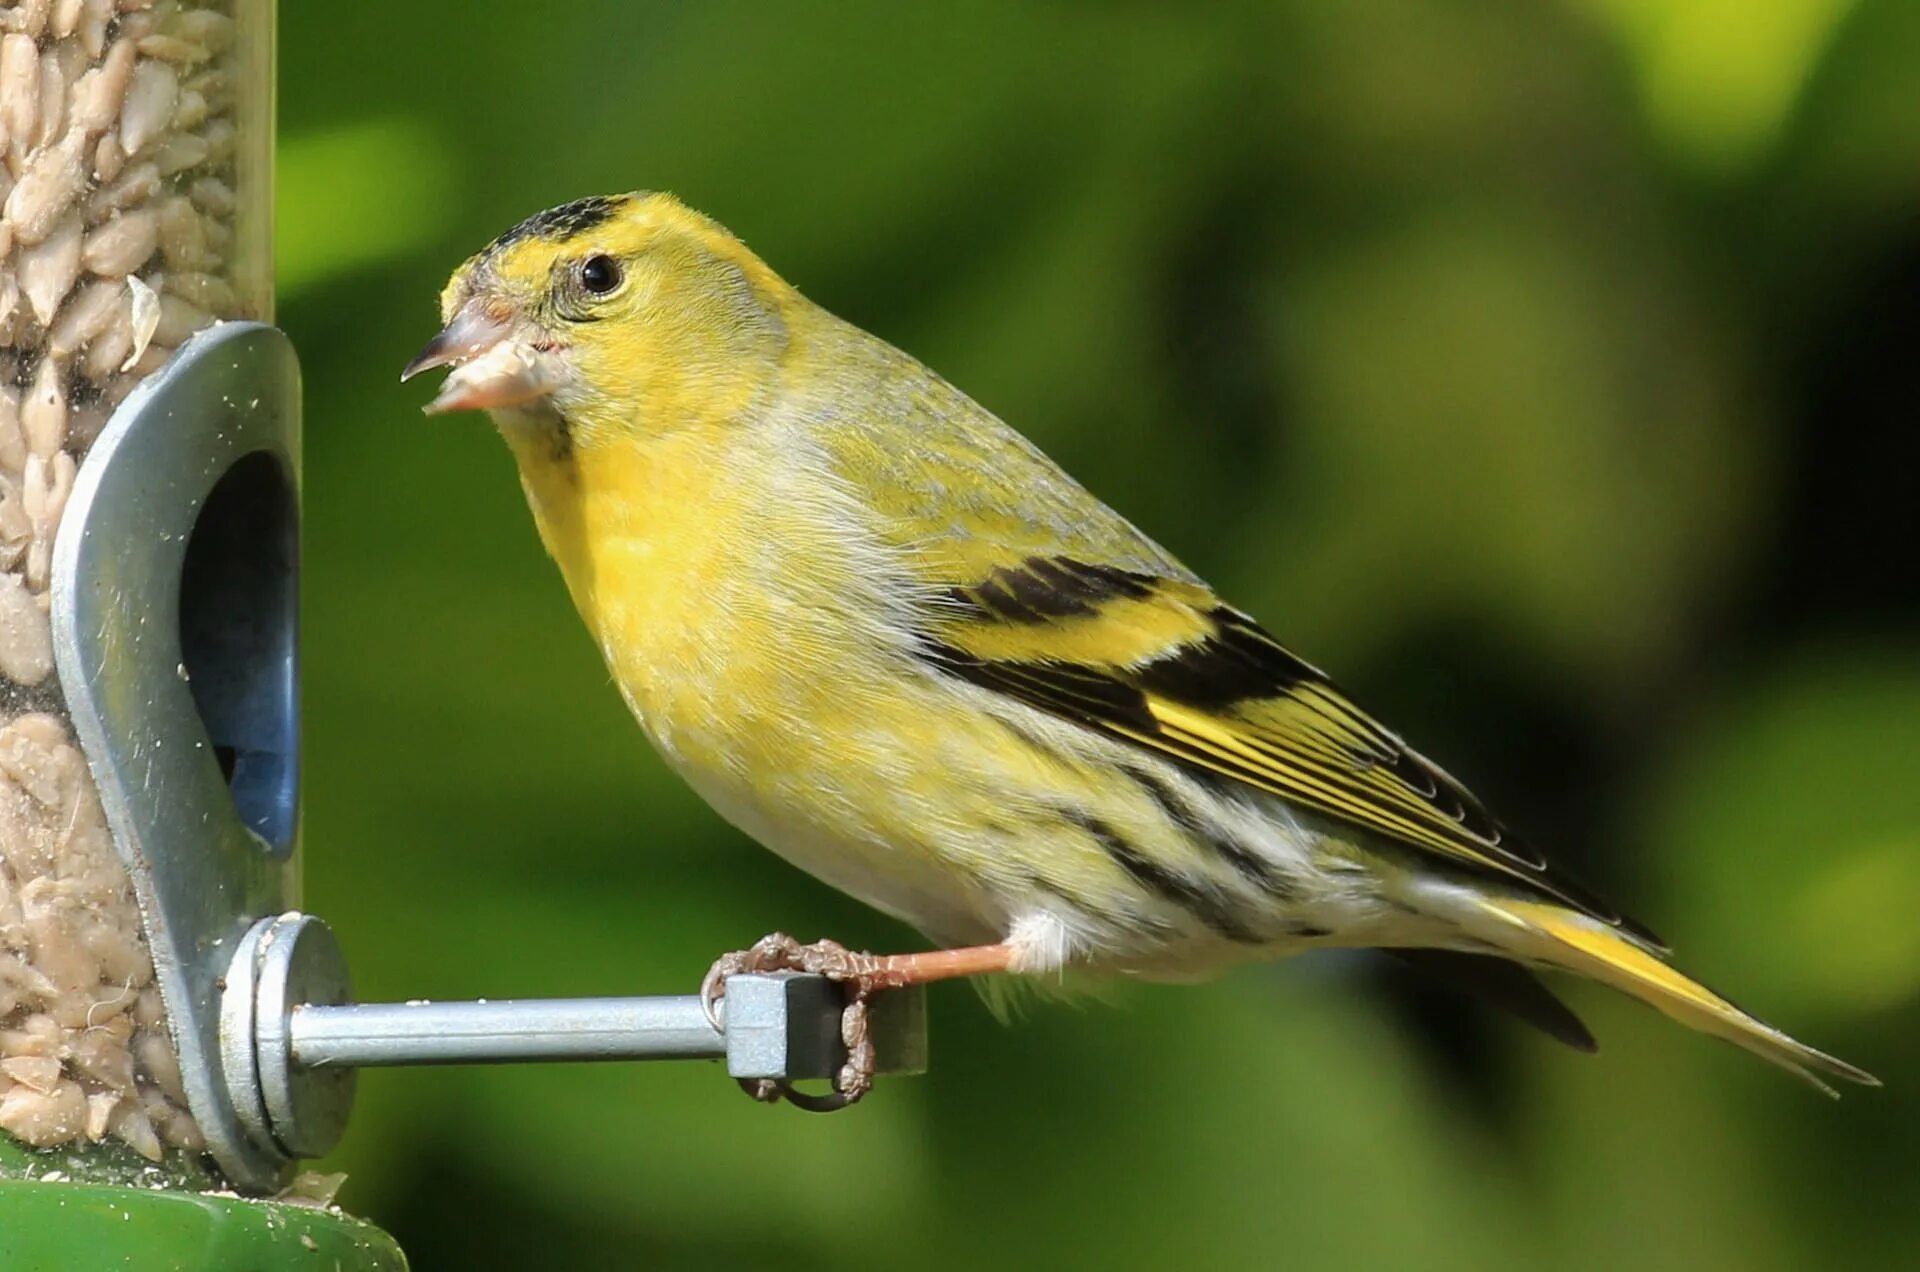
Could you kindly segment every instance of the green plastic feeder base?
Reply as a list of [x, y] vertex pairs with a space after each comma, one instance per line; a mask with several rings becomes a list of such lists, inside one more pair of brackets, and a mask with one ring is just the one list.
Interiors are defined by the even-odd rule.
[[406, 1258], [390, 1236], [366, 1222], [316, 1207], [224, 1196], [83, 1183], [0, 1179], [0, 1269], [13, 1272], [270, 1272], [297, 1269], [319, 1272], [407, 1272]]

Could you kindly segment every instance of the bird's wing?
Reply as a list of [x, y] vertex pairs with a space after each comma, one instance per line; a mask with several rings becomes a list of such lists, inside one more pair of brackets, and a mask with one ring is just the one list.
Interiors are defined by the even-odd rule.
[[1029, 555], [937, 592], [925, 609], [925, 655], [942, 670], [1025, 703], [1434, 855], [1457, 867], [1489, 871], [1523, 883], [1657, 946], [1658, 940], [1553, 868], [1529, 845], [1505, 829], [1469, 791], [1358, 707], [1319, 670], [1289, 652], [1251, 618], [1221, 602], [1199, 581], [1059, 556]]

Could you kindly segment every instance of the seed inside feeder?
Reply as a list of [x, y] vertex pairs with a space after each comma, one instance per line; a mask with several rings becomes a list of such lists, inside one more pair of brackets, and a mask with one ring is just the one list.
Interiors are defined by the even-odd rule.
[[271, 20], [265, 0], [30, 0], [0, 10], [0, 512], [0, 1129], [40, 1149], [114, 1138], [157, 1161], [167, 1147], [199, 1152], [205, 1145], [188, 1109], [134, 894], [64, 710], [54, 671], [47, 595], [53, 542], [81, 461], [111, 410], [187, 336], [220, 318], [265, 317], [265, 239], [246, 215], [265, 216], [259, 178], [236, 161], [236, 142], [266, 121], [263, 80], [252, 102], [233, 91], [265, 68], [241, 66], [235, 26]]

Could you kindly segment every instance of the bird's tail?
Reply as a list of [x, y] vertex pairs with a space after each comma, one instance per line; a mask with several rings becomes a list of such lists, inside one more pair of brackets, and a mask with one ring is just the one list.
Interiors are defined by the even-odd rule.
[[1613, 987], [1646, 1002], [1677, 1021], [1741, 1047], [1793, 1073], [1828, 1095], [1838, 1096], [1825, 1077], [1871, 1086], [1881, 1085], [1871, 1074], [1804, 1044], [1747, 1013], [1679, 971], [1620, 931], [1553, 903], [1506, 897], [1483, 897], [1479, 903], [1489, 915], [1508, 927], [1502, 944], [1531, 961], [1575, 972]]

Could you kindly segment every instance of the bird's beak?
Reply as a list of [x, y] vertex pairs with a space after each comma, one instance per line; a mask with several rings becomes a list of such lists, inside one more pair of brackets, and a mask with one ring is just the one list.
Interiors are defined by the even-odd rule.
[[550, 355], [520, 339], [513, 324], [471, 301], [407, 364], [400, 377], [403, 382], [424, 371], [445, 366], [454, 368], [437, 395], [424, 409], [427, 414], [523, 406], [547, 395], [556, 383]]

